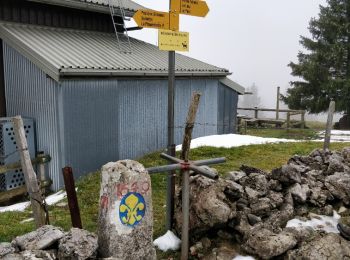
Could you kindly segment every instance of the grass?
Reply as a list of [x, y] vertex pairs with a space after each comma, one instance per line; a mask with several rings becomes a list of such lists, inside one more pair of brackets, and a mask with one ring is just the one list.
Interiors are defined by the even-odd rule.
[[[221, 175], [233, 170], [237, 170], [243, 164], [269, 171], [284, 164], [293, 154], [306, 155], [316, 148], [322, 148], [323, 142], [301, 142], [299, 143], [287, 143], [244, 146], [230, 149], [224, 148], [203, 147], [191, 150], [190, 157], [192, 160], [213, 158], [218, 157], [227, 157], [227, 162], [223, 164], [215, 166]], [[100, 184], [100, 173], [96, 172], [88, 175], [82, 178], [75, 183], [78, 188], [78, 197], [83, 226], [86, 230], [96, 231], [98, 214], [98, 204]], [[24, 212], [12, 212], [0, 213], [0, 242], [11, 241], [14, 237], [30, 231], [34, 229], [34, 222], [19, 223], [22, 221], [31, 217], [31, 212], [27, 210]], [[166, 186], [166, 174], [158, 174], [152, 176], [152, 182], [154, 217], [154, 238], [164, 234], [165, 216]], [[68, 207], [49, 206], [51, 224], [61, 227], [66, 230], [70, 229], [71, 225]], [[165, 164], [165, 161], [159, 157], [159, 151], [142, 157], [138, 161], [147, 167]], [[350, 145], [349, 143], [332, 143], [330, 148], [334, 150], [338, 150]], [[260, 135], [264, 135], [267, 133], [261, 132]]]

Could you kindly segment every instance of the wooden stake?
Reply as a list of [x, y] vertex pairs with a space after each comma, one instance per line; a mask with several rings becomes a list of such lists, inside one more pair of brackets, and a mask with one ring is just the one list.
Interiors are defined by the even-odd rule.
[[335, 102], [333, 101], [331, 101], [329, 107], [327, 122], [325, 134], [324, 144], [323, 148], [324, 150], [329, 149], [331, 134], [332, 125], [333, 121], [333, 116], [335, 109]]
[[31, 161], [24, 129], [23, 125], [23, 121], [21, 116], [17, 116], [12, 119], [14, 128], [15, 138], [17, 146], [18, 151], [20, 155], [21, 164], [25, 179], [28, 194], [29, 194], [35, 222], [37, 228], [45, 225], [45, 212], [42, 206], [43, 199], [41, 193], [36, 176]]

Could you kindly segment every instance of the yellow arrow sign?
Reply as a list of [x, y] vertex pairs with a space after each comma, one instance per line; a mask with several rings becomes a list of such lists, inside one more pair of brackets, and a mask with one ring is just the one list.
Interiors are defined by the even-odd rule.
[[169, 27], [169, 13], [150, 10], [139, 10], [134, 14], [133, 18], [139, 27], [153, 28], [160, 29], [168, 29]]
[[171, 6], [173, 11], [177, 10], [178, 12], [182, 14], [194, 16], [205, 17], [209, 11], [209, 10], [208, 6], [206, 2], [201, 0], [173, 0]]

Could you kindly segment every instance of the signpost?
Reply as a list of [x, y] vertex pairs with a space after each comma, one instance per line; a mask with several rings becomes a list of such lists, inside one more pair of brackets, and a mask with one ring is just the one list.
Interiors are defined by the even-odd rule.
[[[205, 17], [209, 11], [209, 9], [205, 1], [201, 0], [170, 0], [168, 13], [151, 10], [138, 10], [133, 17], [139, 27], [162, 29], [159, 33], [159, 50], [169, 50], [168, 61], [168, 83], [168, 147], [167, 145], [168, 155], [175, 157], [174, 130], [174, 109], [175, 65], [175, 51], [189, 51], [189, 34], [185, 32], [179, 32], [179, 14], [189, 15], [194, 16]], [[172, 230], [173, 220], [174, 204], [175, 182], [175, 171], [169, 171], [167, 182], [167, 214], [166, 227], [168, 230]], [[172, 31], [171, 34], [168, 30]]]
[[139, 27], [153, 28], [158, 29], [168, 29], [169, 27], [169, 13], [150, 10], [138, 10], [133, 17], [133, 18]]
[[166, 50], [170, 51], [174, 50], [181, 51], [188, 51], [189, 47], [189, 33], [185, 32], [179, 32], [168, 30], [159, 30], [158, 33], [158, 41], [159, 49], [162, 50]]

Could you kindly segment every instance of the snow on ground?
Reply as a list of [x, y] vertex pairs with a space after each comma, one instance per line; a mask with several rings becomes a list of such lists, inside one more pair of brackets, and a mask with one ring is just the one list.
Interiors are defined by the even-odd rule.
[[[14, 211], [21, 211], [23, 212], [30, 204], [30, 202], [28, 200], [27, 202], [23, 202], [11, 205], [10, 206], [0, 207], [0, 214], [1, 212]], [[49, 205], [53, 205], [62, 200], [66, 197], [66, 192], [64, 191], [60, 191], [56, 193], [49, 196], [45, 199], [47, 204]]]
[[181, 241], [172, 231], [168, 230], [165, 235], [162, 236], [154, 240], [153, 244], [157, 247], [164, 252], [165, 252], [168, 250], [174, 250], [174, 251], [179, 249], [181, 244]]
[[244, 256], [239, 255], [235, 256], [232, 260], [254, 260], [256, 259], [250, 256]]
[[320, 215], [315, 215], [315, 217], [310, 219], [306, 221], [302, 221], [296, 218], [288, 221], [286, 227], [291, 227], [300, 228], [307, 227], [311, 228], [315, 230], [322, 230], [328, 233], [339, 233], [337, 226], [340, 216], [336, 211], [333, 211], [333, 217]]
[[[350, 131], [342, 130], [331, 130], [331, 141], [340, 142], [350, 142]], [[318, 133], [320, 136], [324, 137], [325, 133], [325, 131], [322, 131]]]
[[[242, 146], [246, 145], [261, 144], [273, 143], [290, 142], [300, 142], [300, 140], [289, 139], [267, 138], [247, 135], [231, 134], [224, 135], [214, 135], [196, 138], [191, 140], [191, 149], [203, 146], [221, 147], [228, 148]], [[182, 145], [177, 145], [176, 150], [180, 152]]]

